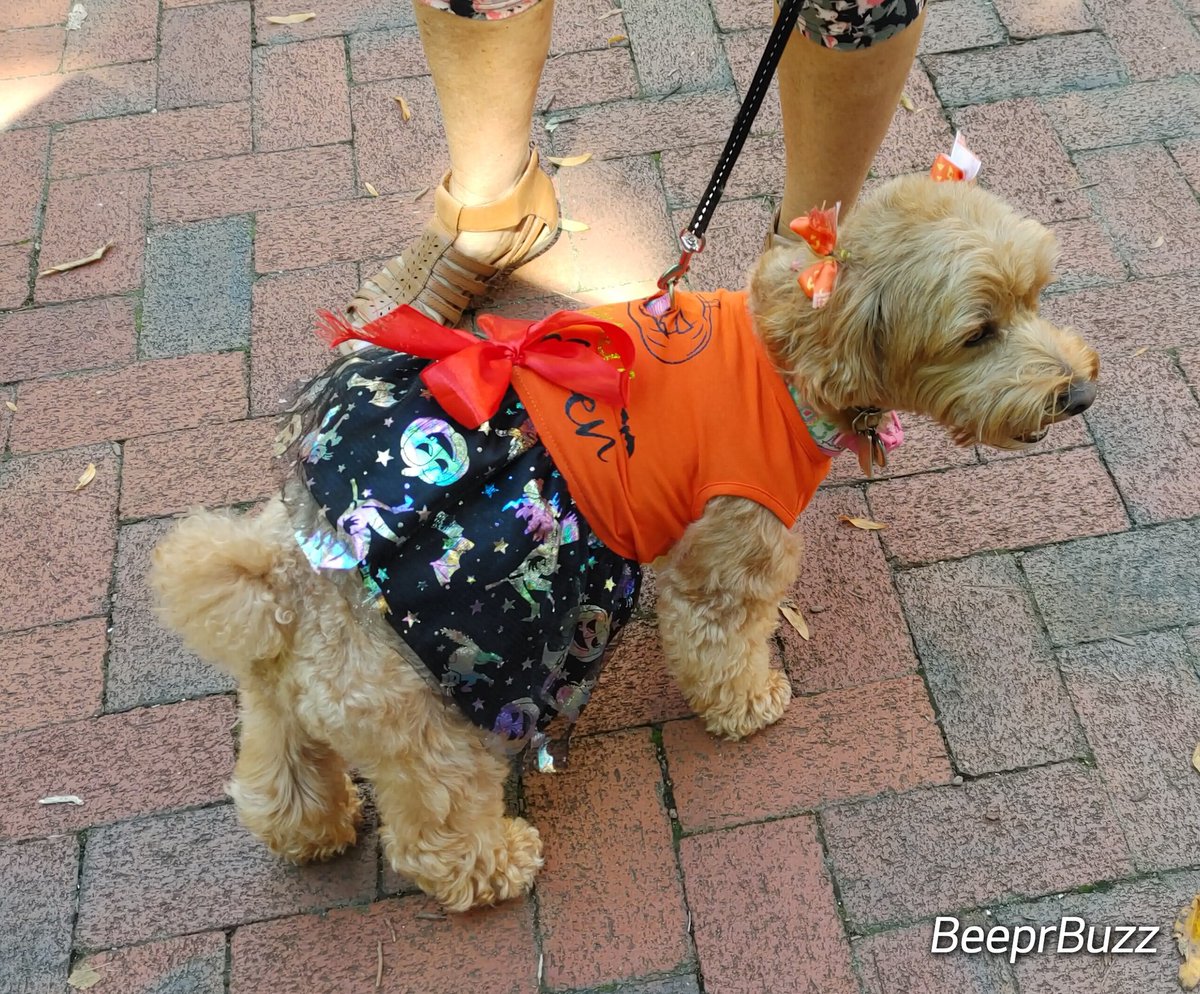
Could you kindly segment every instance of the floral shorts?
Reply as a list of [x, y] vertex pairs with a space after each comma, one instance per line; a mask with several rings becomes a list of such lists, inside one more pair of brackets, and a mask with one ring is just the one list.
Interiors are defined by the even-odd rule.
[[[801, 10], [798, 30], [805, 37], [826, 47], [847, 50], [865, 48], [894, 36], [918, 17], [926, 0], [807, 0]], [[423, 4], [461, 16], [492, 20], [501, 19], [521, 12], [535, 5], [540, 0], [420, 0]]]

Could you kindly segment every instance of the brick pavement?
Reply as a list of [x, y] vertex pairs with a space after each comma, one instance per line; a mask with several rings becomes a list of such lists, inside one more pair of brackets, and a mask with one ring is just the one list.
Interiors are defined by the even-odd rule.
[[[326, 867], [286, 868], [239, 828], [221, 791], [237, 745], [231, 688], [155, 625], [143, 579], [149, 550], [174, 514], [196, 503], [245, 507], [271, 491], [270, 416], [323, 356], [307, 329], [312, 311], [344, 300], [362, 274], [421, 227], [445, 155], [407, 0], [90, 0], [81, 30], [63, 30], [71, 0], [0, 1], [0, 635], [0, 990], [63, 993], [72, 968], [94, 969], [98, 994], [374, 990], [407, 993], [617, 991], [627, 994], [1053, 994], [1165, 994], [1176, 989], [1169, 942], [1153, 957], [931, 957], [932, 918], [953, 913], [972, 923], [1051, 923], [1063, 914], [1165, 925], [1200, 887], [1200, 782], [1188, 759], [1200, 735], [1200, 466], [1196, 387], [1200, 384], [1200, 5], [1194, 0], [933, 0], [921, 57], [873, 175], [921, 169], [960, 126], [985, 158], [984, 181], [1057, 230], [1065, 255], [1045, 307], [1091, 336], [1104, 357], [1102, 398], [1086, 418], [1019, 457], [953, 448], [939, 430], [918, 423], [885, 479], [867, 484], [841, 465], [802, 522], [812, 558], [793, 595], [812, 625], [811, 642], [781, 629], [775, 651], [798, 695], [779, 725], [737, 746], [707, 738], [665, 676], [650, 595], [587, 714], [572, 775], [525, 785], [525, 801], [548, 838], [547, 870], [533, 900], [445, 921], [384, 866], [370, 824], [356, 849]], [[592, 301], [636, 293], [670, 261], [672, 236], [700, 192], [770, 21], [766, 2], [561, 0], [535, 135], [546, 152], [596, 156], [557, 177], [566, 215], [589, 224], [497, 291], [494, 306], [533, 317], [569, 298]], [[768, 106], [733, 176], [695, 276], [706, 285], [738, 282], [752, 260], [781, 179], [778, 111]], [[62, 276], [35, 273], [116, 240], [103, 262]], [[878, 535], [839, 527], [837, 514], [870, 515], [889, 524]], [[269, 14], [314, 11], [301, 25], [271, 26]], [[50, 794], [78, 794], [83, 805], [38, 806]], [[89, 462], [96, 480], [71, 490]], [[414, 108], [403, 123], [392, 96]]]

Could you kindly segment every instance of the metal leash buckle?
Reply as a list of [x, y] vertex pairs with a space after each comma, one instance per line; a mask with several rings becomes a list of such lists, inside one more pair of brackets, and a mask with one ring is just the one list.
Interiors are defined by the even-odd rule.
[[877, 432], [884, 413], [880, 408], [862, 408], [855, 416], [851, 425], [856, 434], [869, 446], [865, 469], [868, 478], [873, 478], [875, 465], [882, 469], [887, 467], [887, 451]]
[[675, 284], [690, 270], [692, 256], [703, 251], [705, 246], [705, 239], [703, 235], [696, 235], [688, 227], [679, 233], [679, 241], [681, 252], [680, 259], [659, 277], [657, 285], [659, 296], [653, 299], [660, 302], [663, 294], [667, 296], [667, 306], [662, 308], [663, 312], [674, 307], [675, 299]]

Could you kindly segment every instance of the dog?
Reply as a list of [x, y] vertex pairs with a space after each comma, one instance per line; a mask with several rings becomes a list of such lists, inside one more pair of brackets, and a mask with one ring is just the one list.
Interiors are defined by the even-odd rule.
[[[644, 451], [669, 452], [702, 402], [665, 402], [671, 418], [618, 424], [624, 409], [564, 386], [552, 413], [528, 369], [512, 370], [513, 384], [489, 419], [467, 432], [429, 388], [429, 362], [382, 349], [368, 349], [334, 365], [299, 446], [299, 473], [256, 517], [195, 512], [178, 522], [155, 550], [152, 577], [161, 616], [197, 653], [233, 673], [241, 691], [241, 744], [230, 791], [243, 824], [287, 861], [329, 858], [355, 842], [361, 804], [349, 768], [373, 782], [385, 849], [393, 869], [454, 912], [527, 893], [543, 860], [537, 828], [504, 810], [504, 786], [511, 764], [496, 739], [513, 741], [553, 763], [544, 717], [571, 720], [587, 700], [602, 658], [637, 596], [636, 559], [653, 560], [659, 585], [658, 618], [668, 668], [711, 734], [739, 740], [780, 719], [792, 696], [787, 674], [769, 667], [768, 648], [780, 600], [797, 575], [801, 548], [793, 520], [827, 468], [828, 452], [744, 423], [723, 427], [749, 480], [678, 498], [653, 473], [644, 486], [665, 488], [622, 520], [601, 495], [566, 481], [599, 478], [618, 457], [633, 465]], [[868, 470], [879, 453], [879, 420], [895, 409], [930, 416], [960, 442], [1008, 449], [1028, 446], [1094, 401], [1100, 359], [1078, 334], [1041, 318], [1037, 303], [1058, 258], [1052, 233], [973, 184], [910, 176], [889, 181], [863, 200], [838, 232], [838, 282], [821, 308], [807, 297], [796, 273], [813, 258], [803, 244], [766, 250], [752, 271], [746, 307], [735, 294], [687, 295], [682, 318], [639, 318], [627, 342], [604, 330], [582, 342], [619, 372], [621, 391], [648, 380], [661, 391], [681, 367], [720, 348], [711, 310], [745, 313], [752, 340], [720, 359], [745, 365], [769, 407], [781, 402], [822, 420], [831, 435], [852, 440]], [[561, 474], [548, 453], [550, 422], [595, 466]], [[512, 478], [510, 493], [487, 494], [489, 476], [470, 476], [486, 446]], [[526, 670], [544, 683], [520, 694], [501, 689]], [[364, 482], [395, 469], [393, 490], [376, 492]], [[481, 532], [501, 521], [524, 545]], [[486, 601], [496, 613], [485, 625], [471, 621]], [[620, 316], [622, 305], [593, 312], [597, 322]], [[533, 631], [541, 651], [513, 641]], [[486, 728], [471, 720], [472, 708], [487, 711]], [[452, 499], [464, 480], [476, 497]], [[780, 467], [802, 482], [777, 483]], [[429, 495], [450, 495], [435, 509]]]

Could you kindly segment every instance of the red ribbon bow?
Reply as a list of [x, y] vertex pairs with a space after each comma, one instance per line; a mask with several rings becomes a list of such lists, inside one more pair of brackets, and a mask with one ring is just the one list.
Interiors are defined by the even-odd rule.
[[814, 253], [824, 258], [802, 270], [797, 280], [804, 292], [813, 302], [813, 308], [823, 307], [828, 301], [836, 285], [839, 266], [838, 260], [834, 257], [837, 239], [837, 223], [840, 203], [826, 209], [814, 208], [808, 213], [791, 221], [789, 227], [809, 244]]
[[522, 367], [561, 387], [618, 406], [626, 406], [634, 347], [628, 334], [617, 325], [576, 312], [558, 311], [535, 323], [483, 314], [476, 321], [486, 338], [438, 324], [406, 304], [360, 328], [351, 327], [343, 318], [322, 311], [317, 333], [332, 346], [353, 338], [411, 355], [435, 360], [420, 373], [421, 379], [447, 413], [465, 427], [474, 429], [495, 415], [512, 380], [514, 367]]

